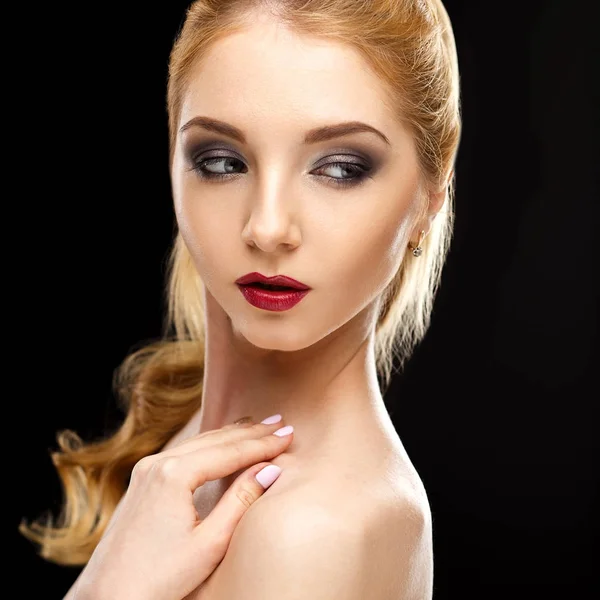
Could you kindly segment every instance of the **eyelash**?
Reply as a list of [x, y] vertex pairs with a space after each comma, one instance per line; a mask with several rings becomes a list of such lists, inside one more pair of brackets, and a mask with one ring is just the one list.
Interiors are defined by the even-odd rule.
[[[357, 169], [360, 173], [354, 177], [346, 178], [339, 178], [327, 176], [322, 176], [332, 180], [334, 186], [345, 187], [356, 186], [364, 182], [369, 175], [370, 168], [355, 163], [343, 162], [331, 162], [320, 166], [317, 170], [333, 167]], [[210, 173], [201, 169], [209, 164], [214, 164], [219, 161], [228, 160], [233, 160], [237, 162], [242, 163], [241, 159], [231, 156], [219, 156], [217, 157], [209, 157], [195, 163], [191, 170], [195, 171], [199, 178], [203, 180], [214, 181], [227, 179], [231, 176], [239, 175], [239, 173]]]

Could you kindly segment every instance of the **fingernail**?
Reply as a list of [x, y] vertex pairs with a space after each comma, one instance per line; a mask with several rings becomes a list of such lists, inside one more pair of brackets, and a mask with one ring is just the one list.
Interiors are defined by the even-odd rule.
[[234, 424], [242, 424], [247, 423], [252, 421], [252, 417], [250, 416], [246, 416], [234, 421]]
[[255, 478], [260, 484], [266, 490], [279, 476], [282, 471], [282, 469], [276, 465], [268, 465], [256, 474]]
[[292, 433], [294, 429], [292, 425], [288, 425], [275, 431], [273, 434], [274, 435], [281, 437], [288, 435]]
[[274, 424], [282, 420], [282, 416], [280, 414], [276, 414], [274, 415], [269, 417], [265, 419], [260, 423], [264, 424]]

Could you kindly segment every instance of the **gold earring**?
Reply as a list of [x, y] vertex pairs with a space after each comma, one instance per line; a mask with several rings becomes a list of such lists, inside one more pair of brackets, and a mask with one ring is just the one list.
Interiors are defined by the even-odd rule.
[[419, 257], [422, 253], [422, 249], [421, 244], [423, 240], [423, 238], [425, 234], [425, 230], [421, 230], [419, 235], [419, 239], [416, 245], [416, 246], [411, 242], [409, 241], [408, 247], [412, 250], [412, 254], [416, 257]]

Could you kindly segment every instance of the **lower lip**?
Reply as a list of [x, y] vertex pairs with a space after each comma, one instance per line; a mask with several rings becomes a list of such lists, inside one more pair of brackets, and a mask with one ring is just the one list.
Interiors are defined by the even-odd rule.
[[272, 291], [249, 285], [238, 285], [240, 290], [249, 303], [258, 308], [271, 311], [282, 311], [289, 310], [299, 302], [311, 290]]

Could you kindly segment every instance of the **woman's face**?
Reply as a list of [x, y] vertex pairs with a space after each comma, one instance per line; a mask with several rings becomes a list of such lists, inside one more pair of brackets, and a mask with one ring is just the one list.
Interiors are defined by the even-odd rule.
[[[365, 315], [398, 270], [413, 229], [419, 189], [417, 162], [411, 136], [387, 110], [379, 81], [355, 52], [338, 44], [296, 36], [270, 20], [260, 20], [242, 33], [234, 34], [216, 43], [203, 61], [195, 66], [184, 98], [171, 173], [174, 204], [178, 226], [204, 284], [231, 321], [233, 329], [256, 346], [267, 349], [296, 350], [308, 347], [355, 318]], [[276, 311], [256, 307], [247, 300], [235, 280], [252, 271], [268, 276], [287, 275], [312, 288], [292, 309]], [[361, 131], [333, 137], [311, 131], [345, 122], [362, 122], [383, 134]], [[201, 123], [218, 122], [205, 128]], [[238, 132], [228, 136], [226, 130]]]

